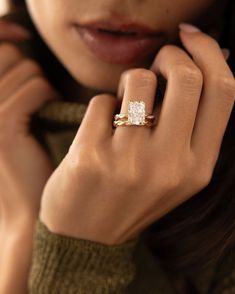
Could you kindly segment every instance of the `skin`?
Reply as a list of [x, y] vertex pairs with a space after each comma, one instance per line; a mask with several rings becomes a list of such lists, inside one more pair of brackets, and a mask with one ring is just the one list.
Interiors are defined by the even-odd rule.
[[[42, 190], [53, 169], [51, 161], [45, 152], [34, 138], [29, 133], [28, 122], [29, 124], [29, 116], [46, 102], [60, 97], [42, 76], [42, 72], [39, 66], [31, 60], [27, 59], [12, 45], [6, 42], [0, 46], [1, 63], [0, 74], [0, 86], [1, 90], [0, 103], [0, 130], [1, 134], [0, 139], [0, 183], [1, 187], [0, 206], [0, 213], [1, 217], [0, 228], [1, 251], [0, 260], [0, 293], [26, 293], [28, 275], [32, 250], [32, 238], [35, 221], [38, 215]], [[27, 185], [28, 180], [33, 185]], [[13, 36], [10, 34], [11, 41]]]
[[105, 17], [113, 14], [128, 18], [146, 24], [155, 30], [164, 32], [165, 36], [165, 43], [170, 43], [174, 42], [178, 36], [178, 23], [184, 21], [196, 21], [205, 11], [209, 11], [203, 17], [208, 19], [218, 10], [218, 6], [226, 5], [226, 1], [220, 1], [216, 3], [212, 0], [175, 0], [173, 5], [172, 0], [151, 0], [139, 1], [135, 0], [129, 1], [124, 1], [120, 6], [118, 1], [113, 0], [109, 1], [106, 0], [100, 1], [93, 0], [83, 1], [70, 0], [69, 3], [63, 0], [56, 0], [50, 1], [44, 0], [40, 1], [30, 0], [26, 0], [27, 5], [34, 22], [38, 30], [42, 36], [54, 53], [66, 67], [69, 72], [84, 86], [90, 89], [105, 91], [116, 91], [118, 86], [121, 73], [129, 68], [136, 67], [143, 67], [148, 68], [153, 60], [146, 59], [142, 61], [138, 61], [133, 64], [127, 65], [108, 64], [100, 60], [90, 52], [72, 28], [71, 23], [76, 22], [83, 22], [87, 20]]
[[[234, 103], [235, 89], [234, 77], [226, 62], [218, 43], [213, 38], [202, 32], [177, 32], [179, 21], [194, 21], [211, 7], [212, 1], [177, 0], [173, 10], [171, 1], [127, 1], [120, 7], [116, 2], [72, 1], [42, 1], [30, 0], [27, 4], [33, 19], [44, 39], [72, 75], [83, 85], [81, 91], [85, 98], [91, 93], [103, 91], [114, 91], [116, 95], [104, 93], [90, 97], [87, 112], [66, 156], [53, 172], [50, 160], [33, 137], [28, 131], [29, 115], [50, 99], [60, 99], [59, 95], [49, 84], [41, 71], [40, 66], [22, 56], [14, 46], [6, 43], [0, 46], [0, 60], [4, 60], [0, 67], [0, 115], [1, 137], [0, 143], [1, 185], [1, 236], [5, 237], [3, 248], [4, 255], [0, 256], [1, 293], [26, 293], [27, 275], [29, 270], [32, 247], [33, 228], [41, 205], [40, 219], [53, 232], [75, 237], [96, 241], [109, 245], [122, 243], [137, 237], [149, 225], [194, 195], [209, 183], [219, 153], [222, 140]], [[130, 13], [136, 19], [141, 20], [156, 29], [161, 27], [166, 33], [167, 43], [173, 43], [161, 47], [152, 61], [148, 60], [125, 67], [103, 63], [88, 52], [79, 40], [73, 45], [74, 36], [68, 25], [71, 20], [83, 20], [90, 17], [103, 16], [112, 10], [122, 15]], [[121, 108], [120, 113], [127, 112], [128, 97], [139, 97], [146, 102], [147, 112], [157, 113], [157, 123], [153, 128], [137, 127], [124, 127], [112, 128], [113, 115], [119, 100]], [[165, 77], [168, 83], [162, 106], [157, 109], [153, 108], [159, 72]], [[173, 44], [179, 36], [182, 43], [182, 48]], [[17, 250], [20, 246], [26, 249], [20, 258]], [[167, 12], [169, 17], [165, 17], [162, 11]], [[94, 121], [94, 116], [98, 118], [99, 124]], [[31, 93], [40, 93], [33, 98]], [[18, 257], [17, 267], [15, 261]]]
[[17, 41], [28, 39], [31, 37], [29, 32], [22, 27], [14, 23], [8, 22], [5, 20], [0, 20], [0, 40], [3, 41], [14, 41], [19, 40]]

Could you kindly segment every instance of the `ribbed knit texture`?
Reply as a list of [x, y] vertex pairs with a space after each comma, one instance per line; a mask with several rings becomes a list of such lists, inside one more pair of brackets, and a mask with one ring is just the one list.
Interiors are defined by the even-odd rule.
[[123, 293], [135, 274], [135, 267], [132, 260], [133, 251], [136, 245], [137, 240], [133, 240], [126, 243], [125, 246], [119, 245], [107, 246], [97, 242], [52, 234], [48, 230], [44, 224], [38, 221], [37, 224], [34, 252], [33, 252], [35, 260], [32, 267], [30, 282], [30, 293], [46, 293], [50, 294], [67, 293], [92, 293], [96, 294]]
[[[168, 275], [163, 269], [156, 256], [152, 254], [144, 240], [140, 238], [137, 243], [129, 242], [116, 246], [110, 246], [87, 240], [73, 238], [52, 233], [42, 223], [38, 222], [36, 227], [31, 271], [29, 278], [29, 294], [64, 294], [68, 293], [87, 294], [109, 294], [113, 293], [118, 294], [128, 293], [133, 294], [170, 294], [183, 293], [176, 291]], [[38, 130], [35, 134], [47, 151], [56, 167], [64, 157], [78, 129], [87, 107], [76, 102], [57, 101], [46, 105], [35, 113], [34, 117], [37, 123]], [[186, 294], [235, 294], [235, 249], [215, 267], [194, 274], [184, 273], [176, 273], [182, 278], [186, 275], [196, 290]], [[31, 41], [15, 43], [28, 57], [35, 58], [40, 63], [44, 51], [37, 44], [35, 38]], [[30, 30], [31, 25], [26, 19], [23, 14], [8, 15], [4, 18], [26, 25]], [[57, 77], [57, 71], [51, 75]], [[51, 70], [48, 66], [45, 70]]]
[[35, 117], [36, 116], [42, 121], [50, 122], [51, 124], [55, 123], [57, 127], [63, 127], [70, 126], [74, 127], [75, 125], [79, 126], [82, 121], [82, 120], [87, 108], [87, 105], [73, 102], [59, 101], [54, 101], [44, 105], [44, 106], [35, 113]]

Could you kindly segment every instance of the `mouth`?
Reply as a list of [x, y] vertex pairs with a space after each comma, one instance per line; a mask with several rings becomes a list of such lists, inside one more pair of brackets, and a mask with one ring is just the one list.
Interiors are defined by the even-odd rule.
[[137, 34], [136, 32], [120, 31], [111, 30], [101, 29], [96, 29], [100, 32], [107, 33], [117, 35], [125, 35], [130, 36], [137, 35]]
[[163, 33], [156, 30], [145, 24], [139, 22], [131, 21], [124, 21], [120, 18], [113, 16], [112, 18], [108, 19], [104, 19], [96, 20], [80, 24], [81, 26], [92, 29], [96, 29], [104, 32], [116, 34], [133, 35], [157, 36], [158, 36]]
[[84, 43], [94, 55], [105, 62], [117, 64], [129, 64], [148, 57], [156, 52], [164, 42], [164, 33], [158, 32], [142, 24], [130, 22], [126, 23], [115, 21], [115, 18], [111, 20], [104, 20], [83, 24], [73, 24], [73, 26], [79, 34], [80, 37]]

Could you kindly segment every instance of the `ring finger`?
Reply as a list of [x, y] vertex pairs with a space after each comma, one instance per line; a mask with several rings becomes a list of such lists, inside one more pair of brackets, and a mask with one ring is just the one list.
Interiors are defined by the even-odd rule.
[[[128, 114], [128, 101], [143, 101], [145, 104], [145, 114], [152, 114], [157, 84], [157, 78], [155, 74], [151, 71], [146, 69], [140, 69], [131, 69], [123, 73], [121, 77], [118, 92], [118, 97], [119, 99], [123, 97], [121, 107], [120, 114]], [[115, 131], [114, 135], [114, 139], [120, 140], [124, 139], [125, 140], [131, 136], [142, 138], [143, 134], [145, 136], [149, 134], [148, 127], [135, 125], [127, 126], [118, 126]]]

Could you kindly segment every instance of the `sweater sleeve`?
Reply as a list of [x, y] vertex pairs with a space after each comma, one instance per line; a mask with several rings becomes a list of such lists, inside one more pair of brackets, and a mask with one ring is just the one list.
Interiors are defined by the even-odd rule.
[[129, 241], [123, 244], [113, 245], [108, 245], [89, 240], [79, 239], [61, 235], [50, 232], [44, 224], [38, 220], [36, 226], [31, 267], [28, 284], [30, 294], [37, 294], [41, 293], [46, 294], [62, 293], [91, 294], [107, 294], [116, 293], [114, 294], [128, 293], [127, 288], [135, 276], [135, 266], [133, 258], [133, 252], [138, 239]]
[[218, 263], [211, 282], [210, 287], [208, 291], [208, 294], [230, 294], [235, 293], [235, 244], [229, 248], [220, 259]]

